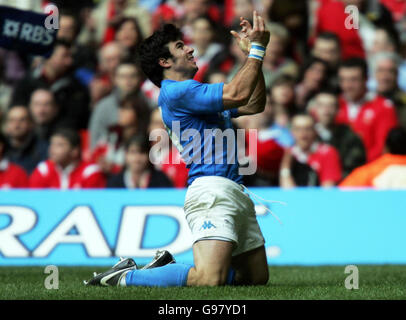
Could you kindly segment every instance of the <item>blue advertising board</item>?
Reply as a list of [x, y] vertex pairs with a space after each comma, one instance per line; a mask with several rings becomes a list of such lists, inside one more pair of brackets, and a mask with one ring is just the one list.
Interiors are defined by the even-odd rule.
[[[157, 249], [167, 249], [173, 253], [178, 262], [193, 263], [191, 235], [184, 217], [183, 208], [185, 190], [160, 189], [156, 190], [81, 190], [63, 191], [9, 190], [0, 192], [0, 266], [11, 265], [56, 265], [60, 266], [103, 265], [107, 266], [115, 263], [118, 256], [132, 257], [140, 264], [147, 264]], [[270, 210], [278, 216], [282, 224], [259, 203], [256, 207], [258, 220], [265, 238], [269, 265], [321, 265], [344, 264], [406, 264], [406, 191], [344, 191], [337, 189], [323, 189], [313, 188], [289, 190], [274, 188], [252, 188], [253, 192], [264, 199], [281, 201], [287, 204], [268, 203]]]

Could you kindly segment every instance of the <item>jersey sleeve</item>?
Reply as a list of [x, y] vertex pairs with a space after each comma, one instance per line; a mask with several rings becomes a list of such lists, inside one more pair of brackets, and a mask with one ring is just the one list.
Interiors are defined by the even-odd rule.
[[[224, 110], [223, 101], [223, 83], [207, 84], [203, 83], [193, 80], [186, 80], [180, 89], [180, 94], [178, 95], [179, 103], [172, 104], [176, 109], [181, 108], [182, 111], [193, 114], [206, 114], [222, 112]], [[168, 88], [169, 90], [172, 88]]]

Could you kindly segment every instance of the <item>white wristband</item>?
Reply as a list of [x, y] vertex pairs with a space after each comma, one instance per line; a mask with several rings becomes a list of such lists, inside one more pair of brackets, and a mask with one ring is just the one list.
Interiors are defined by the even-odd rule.
[[249, 58], [253, 58], [258, 60], [263, 61], [263, 58], [265, 55], [266, 48], [260, 43], [258, 42], [252, 42], [251, 44], [251, 48], [248, 56]]

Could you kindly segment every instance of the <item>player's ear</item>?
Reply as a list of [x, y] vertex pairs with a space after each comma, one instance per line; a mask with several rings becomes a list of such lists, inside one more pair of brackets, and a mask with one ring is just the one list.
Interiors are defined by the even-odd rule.
[[165, 68], [167, 68], [171, 67], [171, 64], [168, 59], [163, 58], [159, 58], [158, 61], [159, 65]]

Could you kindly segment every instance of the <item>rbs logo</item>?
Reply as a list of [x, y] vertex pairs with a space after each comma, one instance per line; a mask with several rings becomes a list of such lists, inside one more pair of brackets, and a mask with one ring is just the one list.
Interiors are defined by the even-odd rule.
[[13, 38], [24, 41], [30, 42], [36, 44], [40, 44], [45, 46], [51, 44], [53, 40], [54, 29], [45, 29], [44, 27], [37, 25], [33, 25], [27, 22], [23, 23], [10, 19], [6, 19], [3, 26], [2, 35], [6, 37]]

